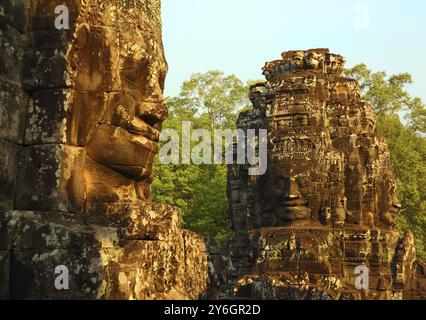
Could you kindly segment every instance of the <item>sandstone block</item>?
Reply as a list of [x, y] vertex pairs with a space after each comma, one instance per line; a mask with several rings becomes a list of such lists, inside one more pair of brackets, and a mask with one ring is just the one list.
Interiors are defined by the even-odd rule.
[[[199, 248], [191, 245], [199, 245], [199, 238], [190, 233], [186, 234], [182, 233], [172, 241], [121, 241], [117, 229], [100, 227], [95, 225], [87, 226], [74, 218], [67, 217], [62, 214], [13, 211], [7, 211], [0, 214], [0, 242], [9, 241], [8, 246], [15, 248], [11, 253], [10, 279], [11, 299], [33, 299], [37, 298], [52, 299], [196, 299], [205, 293], [206, 269], [205, 262], [198, 252]], [[69, 290], [58, 290], [54, 283], [58, 276], [55, 271], [58, 266], [66, 266], [69, 273]], [[5, 284], [0, 281], [0, 292], [4, 291]], [[0, 253], [0, 267], [2, 260], [4, 249]], [[201, 270], [193, 273], [187, 270]]]
[[9, 251], [1, 250], [0, 251], [0, 300], [5, 300], [10, 298], [10, 285], [9, 281], [10, 267], [10, 258]]
[[139, 240], [145, 240], [174, 241], [174, 239], [181, 237], [181, 234], [178, 210], [172, 206], [161, 205], [139, 201], [140, 202], [87, 202], [85, 219], [90, 224], [95, 224], [120, 228], [123, 236], [128, 239]]
[[16, 30], [8, 25], [1, 22], [0, 19], [0, 81], [7, 81], [16, 85], [19, 86], [22, 80], [23, 66], [22, 62], [24, 54], [25, 38]]
[[31, 90], [31, 91], [63, 87], [65, 88], [71, 86], [70, 76], [67, 67], [68, 63], [66, 57], [68, 47], [45, 47], [43, 48], [27, 48], [24, 55], [24, 61], [23, 84], [26, 90]]
[[0, 79], [0, 139], [19, 144], [23, 144], [25, 121], [28, 99], [26, 93], [18, 87], [12, 84], [5, 82]]
[[37, 91], [31, 97], [29, 103], [25, 136], [25, 145], [42, 144], [70, 144], [76, 146], [83, 146], [89, 138], [90, 139], [94, 124], [101, 121], [107, 101], [107, 94], [99, 92], [90, 92], [72, 91], [64, 89]]
[[21, 33], [26, 31], [28, 26], [29, 21], [28, 10], [30, 6], [30, 1], [26, 0], [4, 0], [0, 6], [0, 23], [5, 23], [20, 31]]
[[17, 175], [17, 166], [19, 154], [20, 147], [15, 144], [0, 140], [0, 210], [13, 209], [15, 200], [15, 194]]
[[46, 144], [66, 144], [68, 140], [67, 137], [68, 130], [67, 129], [67, 120], [68, 116], [67, 112], [69, 108], [67, 96], [67, 90], [48, 90], [35, 92], [31, 97], [29, 103], [25, 135], [25, 145]]
[[18, 175], [16, 205], [16, 209], [23, 210], [48, 211], [53, 211], [77, 213], [83, 211], [84, 191], [84, 183], [82, 166], [84, 154], [81, 148], [55, 144], [53, 145], [46, 145], [25, 147], [22, 151], [20, 157]]
[[[189, 292], [189, 299], [197, 299], [200, 295], [200, 293], [204, 294], [207, 289], [207, 280], [208, 276], [207, 272], [207, 250], [203, 239], [200, 235], [188, 230], [183, 230], [183, 235], [185, 251], [185, 275], [191, 273], [190, 277], [185, 276], [185, 292]], [[199, 288], [195, 291], [192, 291], [192, 288]]]

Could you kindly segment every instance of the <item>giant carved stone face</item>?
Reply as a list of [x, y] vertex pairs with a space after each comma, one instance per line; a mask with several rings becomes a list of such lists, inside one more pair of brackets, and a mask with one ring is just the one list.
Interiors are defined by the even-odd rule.
[[263, 225], [279, 225], [303, 221], [319, 221], [325, 224], [333, 223], [340, 226], [346, 223], [373, 226], [393, 226], [400, 207], [395, 190], [395, 183], [386, 142], [375, 135], [374, 129], [376, 120], [371, 106], [361, 100], [359, 87], [355, 80], [346, 78], [343, 74], [344, 57], [328, 53], [324, 48], [305, 51], [293, 51], [282, 53], [283, 60], [267, 63], [263, 70], [268, 82], [252, 86], [251, 98], [255, 108], [261, 110], [264, 115], [264, 125], [268, 130], [268, 173], [262, 178], [265, 188], [260, 188], [261, 210], [264, 214]]
[[161, 126], [167, 115], [167, 110], [164, 103], [162, 94], [166, 70], [165, 60], [157, 58], [163, 56], [157, 52], [161, 49], [161, 45], [156, 39], [137, 32], [132, 32], [133, 38], [129, 39], [120, 38], [121, 44], [126, 49], [119, 52], [118, 63], [115, 67], [116, 79], [120, 86], [118, 92], [110, 95], [106, 107], [106, 111], [101, 123], [96, 124], [91, 141], [87, 145], [87, 153], [93, 160], [135, 180], [146, 179], [151, 175], [153, 160], [158, 151], [158, 144]]
[[[234, 234], [230, 247], [231, 256], [238, 274], [244, 275], [235, 286], [238, 296], [247, 296], [247, 292], [258, 299], [293, 299], [297, 296], [303, 299], [330, 299], [355, 298], [353, 281], [354, 266], [374, 266], [376, 277], [368, 293], [359, 295], [356, 299], [381, 299], [386, 292], [396, 292], [403, 287], [399, 274], [401, 257], [410, 259], [410, 236], [399, 242], [397, 254], [394, 254], [398, 236], [392, 229], [400, 207], [395, 190], [395, 183], [386, 139], [378, 137], [375, 132], [376, 116], [370, 104], [361, 100], [361, 91], [357, 82], [343, 75], [343, 57], [329, 53], [328, 49], [313, 49], [305, 51], [291, 51], [282, 53], [282, 59], [266, 63], [263, 69], [267, 81], [251, 86], [250, 98], [254, 109], [242, 112], [236, 126], [242, 130], [263, 128], [268, 130], [268, 169], [265, 175], [253, 178], [248, 175], [248, 165], [233, 164], [229, 176], [228, 193], [230, 197], [229, 208]], [[304, 286], [300, 291], [301, 275]]]
[[288, 94], [284, 93], [276, 96], [273, 105], [272, 116], [269, 120], [269, 127], [273, 136], [270, 140], [271, 160], [271, 171], [274, 182], [271, 186], [273, 188], [271, 193], [275, 207], [276, 221], [283, 222], [310, 219], [313, 215], [317, 215], [324, 203], [323, 194], [317, 191], [326, 189], [326, 181], [325, 158], [327, 145], [324, 138], [327, 134], [324, 124], [324, 119], [319, 105], [314, 102], [303, 100], [298, 101], [290, 98]]
[[[158, 152], [158, 144], [161, 127], [168, 114], [163, 96], [164, 84], [167, 68], [161, 37], [161, 29], [139, 16], [138, 8], [120, 8], [107, 2], [98, 15], [103, 24], [80, 24], [75, 33], [75, 39], [68, 53], [69, 67], [71, 71], [74, 88], [71, 99], [72, 110], [69, 121], [72, 144], [84, 147], [88, 158], [94, 161], [94, 167], [103, 167], [107, 169], [105, 175], [111, 178], [114, 172], [118, 174], [117, 185], [121, 177], [150, 185], [154, 157]], [[87, 180], [96, 179], [89, 174]]]

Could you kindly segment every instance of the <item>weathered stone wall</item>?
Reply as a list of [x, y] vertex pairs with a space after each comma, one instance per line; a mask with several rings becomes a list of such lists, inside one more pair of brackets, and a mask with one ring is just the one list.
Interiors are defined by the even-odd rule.
[[[161, 4], [159, 0], [69, 0], [60, 2], [49, 0], [5, 0], [0, 8], [0, 298], [31, 299], [196, 299], [205, 294], [207, 282], [207, 258], [203, 238], [180, 228], [178, 213], [175, 208], [150, 203], [153, 159], [158, 150], [157, 144], [161, 125], [167, 116], [167, 109], [162, 95], [167, 68], [161, 37]], [[70, 16], [69, 29], [56, 29], [55, 24], [55, 7], [64, 4], [68, 7]], [[56, 290], [55, 285], [55, 268], [62, 265], [69, 269], [69, 290]]]
[[418, 261], [417, 261], [414, 266], [413, 270], [414, 270], [411, 281], [409, 295], [410, 293], [410, 298], [414, 300], [426, 300], [426, 266], [424, 262]]
[[[252, 86], [250, 94], [254, 109], [240, 114], [237, 125], [241, 129], [268, 129], [268, 171], [263, 177], [249, 177], [247, 165], [230, 165], [228, 181], [229, 208], [234, 232], [230, 252], [235, 270], [233, 275], [236, 280], [234, 292], [237, 296], [267, 299], [406, 299], [412, 298], [410, 286], [416, 281], [415, 252], [412, 233], [408, 233], [402, 238], [394, 231], [395, 219], [400, 207], [395, 190], [395, 183], [386, 140], [375, 135], [376, 118], [371, 106], [360, 99], [360, 88], [356, 81], [344, 77], [344, 58], [325, 49], [283, 52], [282, 59], [267, 63], [263, 69], [267, 82]], [[369, 271], [369, 290], [358, 290], [355, 286], [356, 281], [355, 268], [359, 266], [366, 266]], [[414, 292], [417, 297], [422, 293]]]
[[232, 275], [234, 268], [230, 257], [224, 253], [228, 251], [227, 247], [218, 243], [214, 238], [209, 238], [205, 240], [208, 254], [208, 262], [209, 282], [207, 294], [206, 298], [210, 300], [218, 300], [230, 297], [232, 290]]
[[2, 3], [3, 13], [0, 17], [0, 101], [1, 108], [0, 119], [0, 158], [1, 162], [0, 173], [0, 209], [5, 210], [14, 208], [14, 196], [16, 187], [17, 167], [20, 148], [24, 142], [24, 137], [27, 103], [28, 105], [28, 96], [22, 85], [23, 73], [23, 60], [26, 41], [26, 36], [22, 33], [27, 29], [28, 19], [25, 13], [27, 9], [27, 2], [23, 1], [7, 1], [4, 6]]

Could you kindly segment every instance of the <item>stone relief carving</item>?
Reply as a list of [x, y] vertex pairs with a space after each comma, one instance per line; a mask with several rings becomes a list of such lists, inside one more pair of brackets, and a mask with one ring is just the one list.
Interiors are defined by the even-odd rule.
[[[404, 240], [397, 251], [398, 234], [393, 230], [400, 207], [395, 188], [395, 182], [386, 141], [374, 134], [376, 117], [370, 105], [360, 99], [360, 88], [355, 80], [346, 78], [343, 74], [345, 60], [342, 56], [330, 53], [326, 48], [313, 50], [284, 52], [281, 60], [266, 63], [263, 72], [268, 81], [252, 86], [250, 95], [254, 109], [241, 113], [236, 126], [241, 129], [251, 128], [262, 122], [262, 127], [268, 130], [268, 172], [253, 183], [247, 175], [247, 166], [235, 164], [229, 167], [233, 174], [229, 176], [229, 210], [234, 233], [230, 248], [230, 253], [235, 269], [234, 294], [238, 296], [265, 299], [396, 299], [410, 298], [410, 274], [415, 257], [412, 241]], [[354, 268], [362, 264], [368, 266], [373, 284], [367, 294], [356, 290], [353, 276]]]

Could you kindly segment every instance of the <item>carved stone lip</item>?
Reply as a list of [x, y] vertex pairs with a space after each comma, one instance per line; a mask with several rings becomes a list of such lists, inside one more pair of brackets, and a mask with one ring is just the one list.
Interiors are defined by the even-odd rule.
[[160, 131], [152, 127], [142, 120], [135, 117], [127, 128], [123, 129], [127, 131], [131, 138], [131, 143], [141, 146], [151, 152], [158, 153], [159, 149], [159, 145]]
[[96, 131], [96, 133], [93, 138], [87, 146], [88, 154], [96, 161], [103, 164], [111, 163], [112, 159], [114, 164], [120, 165], [135, 166], [146, 163], [147, 159], [143, 158], [158, 153], [159, 147], [158, 143], [141, 135], [132, 134], [128, 130], [121, 127], [105, 124], [101, 124]]
[[[141, 146], [145, 149], [154, 153], [158, 153], [159, 149], [159, 138], [160, 134], [159, 131], [145, 124], [143, 127], [137, 127], [141, 129], [137, 129], [136, 127], [128, 127], [124, 128], [120, 126], [120, 129], [124, 130], [127, 134], [123, 136], [123, 139], [128, 139], [132, 143]], [[146, 128], [150, 128], [150, 130], [146, 130]], [[154, 131], [158, 131], [158, 135], [156, 132]], [[144, 121], [140, 120], [142, 124], [142, 122]]]
[[158, 142], [148, 138], [144, 135], [129, 133], [134, 136], [131, 140], [132, 143], [141, 146], [149, 151], [151, 151], [155, 153], [158, 153], [159, 145], [158, 147]]
[[142, 136], [154, 142], [159, 142], [160, 136], [160, 131], [157, 129], [151, 126], [144, 121], [135, 117], [125, 129], [130, 133], [135, 135]]
[[393, 204], [389, 209], [389, 212], [392, 214], [396, 214], [394, 215], [398, 214], [401, 209], [401, 207], [402, 206], [398, 205]]
[[287, 208], [291, 208], [302, 207], [306, 208], [306, 202], [304, 200], [298, 199], [294, 199], [296, 200], [287, 200], [281, 203], [281, 206]]
[[154, 142], [159, 142], [160, 136], [161, 121], [155, 116], [147, 113], [143, 115], [139, 116], [135, 115], [127, 110], [124, 106], [119, 106], [117, 109], [115, 116], [114, 114], [113, 124], [125, 130], [133, 135], [142, 136]]
[[294, 206], [288, 207], [280, 206], [278, 209], [278, 213], [283, 219], [288, 220], [298, 220], [309, 219], [311, 216], [311, 211], [308, 207], [304, 206]]

